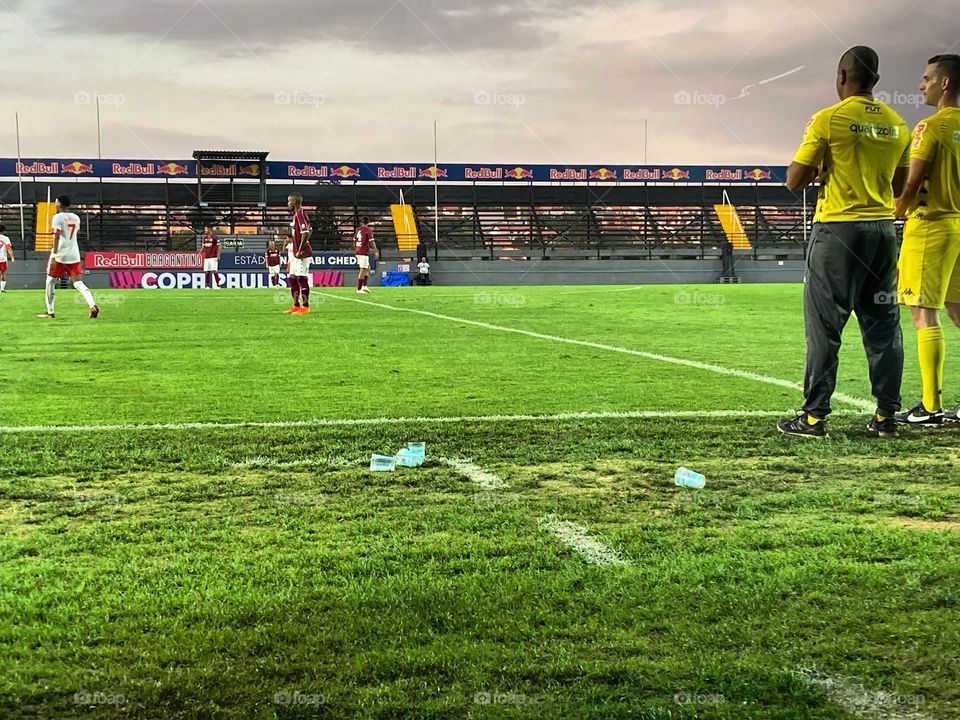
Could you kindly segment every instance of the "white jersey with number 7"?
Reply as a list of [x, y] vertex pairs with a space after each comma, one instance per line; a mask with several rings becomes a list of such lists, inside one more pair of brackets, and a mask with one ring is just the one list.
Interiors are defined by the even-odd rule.
[[77, 239], [80, 227], [80, 218], [75, 213], [68, 212], [64, 213], [58, 213], [53, 217], [52, 228], [54, 234], [59, 233], [59, 239], [58, 252], [54, 259], [63, 264], [79, 263], [81, 259]]

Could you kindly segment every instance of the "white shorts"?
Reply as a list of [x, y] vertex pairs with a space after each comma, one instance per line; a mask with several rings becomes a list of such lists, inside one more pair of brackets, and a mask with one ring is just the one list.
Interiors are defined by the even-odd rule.
[[357, 255], [358, 265], [359, 269], [370, 269], [370, 260], [369, 256]]
[[287, 274], [300, 277], [305, 277], [309, 276], [309, 271], [312, 261], [312, 257], [300, 258], [291, 257], [289, 263], [289, 270]]
[[203, 272], [218, 272], [218, 258], [204, 258]]
[[270, 276], [278, 276], [280, 273], [280, 265], [275, 265], [273, 266], [268, 266], [268, 272]]

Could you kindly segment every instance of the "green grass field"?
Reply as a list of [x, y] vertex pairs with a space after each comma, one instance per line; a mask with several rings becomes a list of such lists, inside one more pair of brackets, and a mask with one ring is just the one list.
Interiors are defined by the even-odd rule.
[[[311, 316], [282, 316], [288, 295], [271, 291], [99, 291], [102, 317], [89, 322], [73, 291], [59, 291], [56, 321], [37, 321], [41, 292], [0, 295], [0, 334], [5, 380], [0, 389], [0, 718], [584, 718], [822, 720], [858, 717], [921, 720], [960, 717], [960, 427], [914, 430], [888, 442], [865, 435], [871, 395], [856, 323], [848, 328], [828, 441], [796, 440], [776, 433], [774, 419], [800, 406], [804, 347], [799, 285], [776, 286], [378, 289], [361, 300], [350, 288], [315, 292]], [[428, 460], [419, 468], [377, 474], [366, 469], [371, 452], [391, 454], [409, 441], [426, 441]], [[960, 394], [960, 332], [948, 328], [947, 398]], [[905, 403], [919, 394], [914, 334], [905, 321]], [[706, 474], [704, 490], [677, 489], [671, 478], [681, 464]]]

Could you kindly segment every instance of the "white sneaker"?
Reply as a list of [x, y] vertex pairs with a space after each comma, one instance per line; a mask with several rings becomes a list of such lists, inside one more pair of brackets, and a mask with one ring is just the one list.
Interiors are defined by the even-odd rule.
[[359, 293], [368, 294], [370, 292], [367, 287], [365, 287], [358, 291]]

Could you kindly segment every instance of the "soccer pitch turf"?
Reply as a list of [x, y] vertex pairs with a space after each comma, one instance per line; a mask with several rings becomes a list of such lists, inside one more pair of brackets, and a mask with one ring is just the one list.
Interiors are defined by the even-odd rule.
[[[848, 325], [828, 441], [797, 440], [776, 433], [774, 420], [800, 406], [804, 348], [800, 285], [375, 289], [367, 298], [349, 289], [314, 289], [311, 316], [284, 316], [286, 291], [96, 291], [103, 315], [90, 322], [74, 291], [59, 291], [56, 321], [40, 321], [41, 292], [12, 292], [0, 297], [0, 339], [6, 379], [0, 387], [0, 593], [0, 715], [4, 718], [614, 718], [835, 719], [855, 717], [926, 720], [960, 717], [960, 476], [960, 427], [904, 431], [896, 441], [871, 438], [863, 431], [872, 405], [856, 321]], [[371, 452], [391, 454], [410, 441], [427, 442], [426, 465], [377, 474], [366, 469]], [[919, 396], [914, 333], [905, 319], [905, 403]], [[947, 402], [960, 385], [960, 332], [948, 327]], [[708, 485], [700, 491], [675, 488], [672, 473], [681, 464], [705, 473]]]

